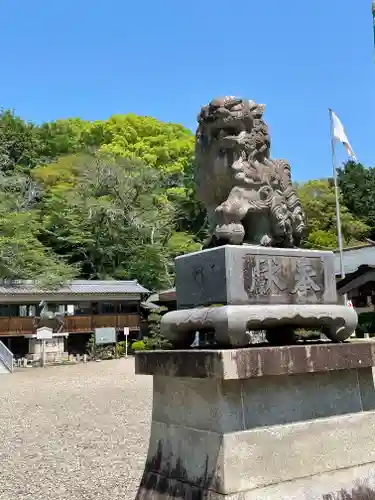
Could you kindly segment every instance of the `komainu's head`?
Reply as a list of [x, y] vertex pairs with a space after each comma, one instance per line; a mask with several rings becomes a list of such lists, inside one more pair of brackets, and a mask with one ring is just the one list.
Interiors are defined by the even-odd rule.
[[265, 108], [263, 104], [257, 104], [253, 101], [237, 97], [229, 96], [214, 99], [207, 105], [202, 107], [197, 119], [198, 125], [196, 136], [196, 146], [198, 155], [205, 152], [207, 153], [207, 149], [213, 148], [225, 151], [229, 149], [245, 150], [246, 152], [254, 157], [260, 154], [264, 157], [269, 157], [270, 143], [270, 138], [268, 132], [268, 128], [262, 118]]

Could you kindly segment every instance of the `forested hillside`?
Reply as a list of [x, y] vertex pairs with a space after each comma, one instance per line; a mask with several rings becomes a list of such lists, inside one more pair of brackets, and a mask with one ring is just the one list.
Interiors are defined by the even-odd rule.
[[[60, 120], [38, 126], [25, 122], [10, 111], [0, 113], [0, 278], [5, 279], [37, 279], [41, 284], [56, 285], [74, 277], [98, 279], [137, 279], [146, 287], [156, 290], [173, 284], [173, 258], [179, 254], [197, 250], [206, 235], [205, 214], [194, 194], [194, 134], [182, 126], [132, 114], [113, 116], [107, 120], [90, 122], [77, 119]], [[375, 238], [375, 170], [349, 162], [340, 172], [339, 178], [342, 191], [342, 226], [346, 245], [354, 245], [367, 237]], [[330, 179], [314, 180], [297, 187], [308, 219], [308, 233], [303, 245], [313, 248], [337, 248], [334, 188]]]

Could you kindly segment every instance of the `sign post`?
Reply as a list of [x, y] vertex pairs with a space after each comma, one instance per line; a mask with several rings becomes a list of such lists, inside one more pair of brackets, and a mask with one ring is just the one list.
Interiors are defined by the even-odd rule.
[[45, 341], [46, 343], [45, 339], [42, 339], [42, 349], [41, 366], [44, 367], [45, 367]]
[[128, 356], [128, 342], [129, 330], [130, 332], [129, 327], [124, 327], [125, 344], [125, 358], [129, 357]]
[[51, 340], [53, 337], [53, 329], [46, 327], [41, 327], [36, 330], [36, 338], [37, 340], [41, 340], [42, 344], [41, 367], [45, 367], [45, 344], [46, 340]]

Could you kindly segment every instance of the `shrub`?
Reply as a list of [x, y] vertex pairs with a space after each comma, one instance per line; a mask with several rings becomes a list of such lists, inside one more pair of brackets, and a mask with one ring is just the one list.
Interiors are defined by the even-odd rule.
[[368, 333], [370, 337], [373, 337], [375, 333], [375, 313], [373, 312], [368, 312], [366, 313], [362, 313], [358, 315], [358, 325], [356, 331], [357, 337], [359, 337], [363, 338], [366, 333]]
[[86, 344], [86, 353], [90, 356], [88, 357], [93, 358], [94, 356], [95, 349], [95, 345], [94, 334], [92, 334]]
[[[119, 356], [120, 357], [125, 355], [126, 349], [126, 341], [122, 341], [117, 343], [117, 356]], [[128, 352], [129, 354], [132, 348], [132, 347], [129, 341], [128, 343]]]
[[168, 340], [164, 338], [160, 331], [160, 325], [163, 312], [167, 309], [161, 306], [148, 316], [148, 320], [149, 328], [148, 335], [144, 339], [145, 350], [164, 349], [172, 349], [172, 344]]
[[309, 329], [301, 328], [295, 330], [295, 333], [297, 337], [303, 340], [316, 340], [320, 339], [322, 331], [321, 333], [319, 330], [313, 329]]
[[111, 359], [115, 357], [115, 348], [113, 344], [95, 345], [95, 337], [93, 333], [86, 344], [86, 352], [89, 356], [90, 359]]
[[146, 350], [146, 347], [144, 342], [142, 341], [135, 341], [137, 342], [133, 342], [131, 346], [132, 350], [136, 352], [139, 351]]

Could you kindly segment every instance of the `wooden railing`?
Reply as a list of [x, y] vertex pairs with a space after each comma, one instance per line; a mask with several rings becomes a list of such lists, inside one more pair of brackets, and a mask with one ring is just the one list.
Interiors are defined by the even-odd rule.
[[125, 314], [121, 315], [95, 315], [67, 316], [64, 318], [65, 324], [64, 330], [68, 332], [90, 332], [95, 330], [95, 328], [106, 327], [114, 327], [118, 328], [129, 327], [139, 327], [140, 323], [140, 318], [138, 314]]
[[0, 335], [6, 336], [7, 335], [19, 335], [30, 334], [35, 333], [35, 329], [33, 319], [32, 317], [0, 317]]
[[[63, 332], [72, 333], [86, 333], [93, 332], [95, 328], [104, 327], [114, 327], [120, 329], [124, 327], [129, 327], [135, 329], [140, 327], [140, 316], [137, 314], [131, 314], [107, 315], [101, 314], [99, 315], [76, 315], [64, 317], [64, 323]], [[32, 317], [0, 317], [0, 336], [9, 336], [34, 334], [36, 330]], [[50, 320], [47, 324], [57, 332], [58, 326], [56, 320]]]

